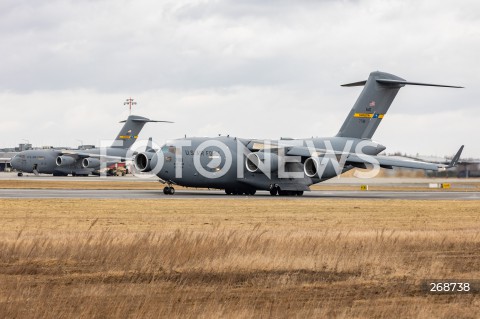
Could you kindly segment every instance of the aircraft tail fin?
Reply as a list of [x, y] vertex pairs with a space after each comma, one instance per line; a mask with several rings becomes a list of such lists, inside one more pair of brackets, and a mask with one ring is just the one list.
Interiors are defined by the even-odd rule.
[[459, 160], [463, 150], [464, 146], [463, 144], [452, 159], [447, 168], [451, 168], [456, 166]]
[[116, 148], [120, 148], [129, 149], [134, 143], [137, 139], [140, 132], [143, 128], [146, 123], [155, 122], [174, 123], [169, 121], [161, 121], [151, 120], [147, 118], [139, 116], [134, 115], [130, 115], [126, 120], [119, 122], [121, 123], [125, 123], [115, 139], [115, 141], [112, 146], [112, 147]]
[[440, 87], [463, 88], [459, 86], [454, 86], [413, 82], [407, 81], [397, 76], [379, 71], [370, 73], [369, 77], [366, 81], [362, 81], [341, 85], [345, 87], [365, 86], [336, 136], [342, 137], [346, 137], [367, 139], [371, 139], [382, 119], [383, 119], [400, 88], [406, 85], [415, 85]]

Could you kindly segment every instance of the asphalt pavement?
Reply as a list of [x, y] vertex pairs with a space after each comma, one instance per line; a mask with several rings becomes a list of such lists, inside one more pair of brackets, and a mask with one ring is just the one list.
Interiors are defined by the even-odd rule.
[[223, 191], [213, 190], [177, 190], [175, 195], [164, 195], [160, 187], [158, 190], [94, 190], [60, 189], [0, 189], [0, 198], [18, 198], [22, 199], [41, 198], [79, 198], [83, 199], [87, 198], [92, 199], [157, 199], [161, 200], [176, 199], [252, 199], [252, 198], [265, 200], [278, 199], [286, 199], [305, 200], [322, 198], [327, 199], [354, 199], [375, 200], [396, 199], [419, 200], [480, 200], [480, 192], [446, 192], [438, 191], [436, 192], [428, 191], [423, 192], [395, 191], [317, 191], [305, 192], [303, 196], [271, 196], [268, 192], [258, 191], [256, 195], [252, 196], [242, 195], [226, 195]]

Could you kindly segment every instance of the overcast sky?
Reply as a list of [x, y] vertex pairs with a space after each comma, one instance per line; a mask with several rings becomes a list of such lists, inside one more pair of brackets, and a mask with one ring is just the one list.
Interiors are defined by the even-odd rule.
[[129, 115], [123, 101], [130, 96], [138, 102], [133, 113], [158, 120], [172, 120], [176, 124], [148, 124], [141, 133], [140, 138], [152, 136], [157, 143], [184, 136], [216, 136], [220, 134], [258, 138], [329, 136], [335, 135], [361, 91], [362, 87], [342, 88], [340, 84], [366, 79], [371, 71], [379, 70], [395, 74], [408, 80], [466, 86], [465, 90], [413, 86], [402, 88], [374, 136], [375, 140], [387, 146], [387, 152], [430, 155], [453, 155], [461, 144], [465, 144], [465, 157], [480, 157], [480, 75], [480, 1], [400, 1], [371, 0], [365, 1], [301, 0], [159, 1], [1, 0], [0, 5], [0, 147], [12, 147], [27, 140], [36, 146], [49, 145], [76, 146], [81, 143], [98, 145], [102, 139], [113, 139], [122, 126], [118, 123]]

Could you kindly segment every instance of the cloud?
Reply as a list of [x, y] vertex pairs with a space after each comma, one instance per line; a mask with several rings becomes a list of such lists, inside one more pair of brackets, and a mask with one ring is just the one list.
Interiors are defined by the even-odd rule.
[[[116, 134], [115, 121], [123, 119], [127, 114], [122, 101], [131, 95], [139, 102], [137, 112], [152, 118], [171, 119], [177, 122], [169, 128], [145, 129], [148, 134], [171, 138], [192, 134], [213, 135], [220, 133], [253, 137], [303, 137], [335, 134], [358, 95], [361, 88], [340, 88], [339, 84], [366, 79], [369, 72], [376, 70], [391, 72], [412, 81], [465, 85], [463, 90], [409, 87], [402, 89], [375, 137], [388, 146], [390, 142], [406, 148], [399, 151], [437, 153], [437, 147], [412, 133], [422, 124], [411, 119], [421, 119], [432, 137], [452, 141], [445, 145], [445, 152], [464, 142], [472, 156], [480, 156], [480, 150], [474, 147], [479, 130], [472, 120], [476, 118], [478, 95], [477, 57], [480, 47], [480, 2], [466, 1], [461, 5], [447, 1], [308, 1], [148, 1], [70, 1], [58, 0], [45, 2], [25, 1], [3, 1], [0, 5], [0, 86], [2, 109], [9, 117], [1, 120], [0, 132], [9, 134], [3, 143], [16, 144], [21, 137], [39, 138], [45, 144], [72, 144], [79, 135], [90, 142]], [[454, 119], [473, 126], [463, 126], [442, 115], [460, 111]], [[388, 134], [390, 127], [402, 127], [402, 135]], [[417, 143], [395, 142], [417, 138]], [[37, 124], [44, 120], [51, 124], [44, 126]], [[443, 132], [436, 131], [440, 124]]]

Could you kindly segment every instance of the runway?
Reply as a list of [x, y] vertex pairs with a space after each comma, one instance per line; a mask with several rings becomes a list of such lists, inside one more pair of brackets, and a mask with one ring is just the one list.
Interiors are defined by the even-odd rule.
[[480, 200], [480, 192], [431, 192], [387, 191], [317, 191], [306, 192], [302, 197], [280, 196], [271, 196], [268, 192], [260, 191], [254, 196], [242, 196], [226, 195], [223, 191], [205, 190], [178, 190], [175, 195], [164, 195], [162, 190], [86, 190], [61, 189], [0, 189], [0, 198], [37, 199], [47, 198], [70, 199], [149, 199], [161, 200], [182, 199], [253, 199], [251, 198], [264, 200], [279, 199], [305, 200], [322, 198], [329, 199], [350, 199], [373, 200], [397, 199], [414, 200]]
[[[421, 178], [382, 178], [382, 177], [367, 179], [362, 179], [354, 177], [342, 177], [335, 178], [322, 182], [321, 185], [350, 185], [359, 186], [365, 184], [371, 185], [392, 186], [417, 186], [421, 185], [426, 186], [430, 183], [443, 183], [447, 182], [454, 185], [459, 184], [466, 185], [480, 183], [480, 178]], [[43, 174], [37, 175], [25, 173], [23, 177], [17, 177], [16, 173], [12, 173], [0, 172], [0, 181], [27, 181], [31, 182], [46, 181], [73, 182], [110, 182], [114, 181], [119, 183], [126, 182], [147, 182], [158, 183], [158, 177], [147, 174], [129, 175], [120, 177], [108, 176], [102, 176], [72, 177], [74, 176], [61, 177]]]

